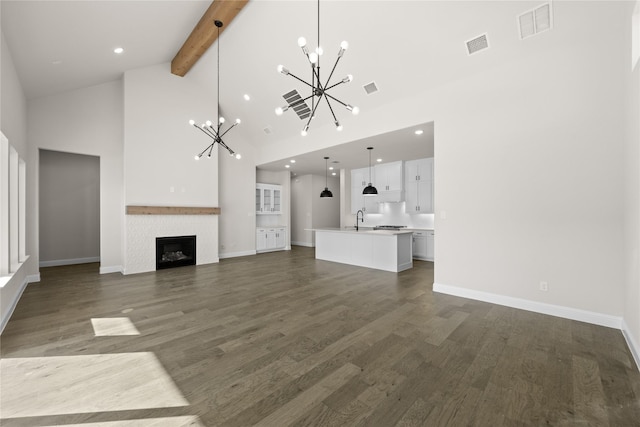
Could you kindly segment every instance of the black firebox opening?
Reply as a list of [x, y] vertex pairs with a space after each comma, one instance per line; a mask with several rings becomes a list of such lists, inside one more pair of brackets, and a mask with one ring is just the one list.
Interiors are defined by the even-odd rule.
[[196, 235], [191, 236], [167, 237], [156, 238], [156, 270], [196, 264]]

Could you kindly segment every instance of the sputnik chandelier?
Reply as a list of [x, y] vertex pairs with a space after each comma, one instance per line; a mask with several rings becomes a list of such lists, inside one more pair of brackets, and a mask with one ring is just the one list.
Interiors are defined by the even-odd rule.
[[[340, 104], [355, 115], [359, 113], [359, 108], [345, 103], [328, 93], [328, 91], [339, 85], [351, 82], [353, 78], [352, 75], [348, 75], [341, 80], [332, 84], [331, 79], [338, 64], [348, 47], [348, 43], [344, 41], [341, 43], [337, 58], [333, 67], [324, 85], [321, 80], [320, 67], [320, 57], [323, 52], [320, 43], [320, 1], [318, 0], [318, 46], [314, 52], [310, 52], [307, 46], [306, 38], [302, 37], [298, 38], [298, 44], [304, 54], [307, 58], [310, 64], [312, 73], [311, 84], [293, 74], [286, 68], [282, 65], [278, 65], [277, 70], [281, 73], [292, 77], [308, 86], [311, 90], [311, 94], [305, 98], [296, 95], [294, 98], [286, 97], [287, 103], [284, 107], [278, 107], [275, 111], [277, 115], [281, 115], [290, 108], [297, 112], [301, 119], [309, 117], [301, 133], [302, 136], [306, 136], [312, 119], [315, 117], [315, 113], [323, 98], [325, 99], [333, 118], [337, 130], [341, 132], [342, 126], [336, 116], [330, 100], [332, 100]], [[308, 110], [306, 101], [311, 99], [311, 107], [310, 114], [300, 110]]]
[[194, 120], [190, 120], [189, 124], [195, 127], [204, 133], [214, 141], [194, 157], [197, 161], [206, 153], [208, 158], [210, 158], [215, 144], [217, 143], [229, 151], [230, 156], [240, 159], [241, 155], [233, 151], [222, 139], [230, 130], [241, 123], [241, 119], [236, 119], [235, 123], [225, 131], [221, 129], [225, 121], [224, 117], [220, 116], [219, 112], [220, 98], [220, 29], [223, 25], [221, 21], [217, 20], [213, 21], [218, 29], [217, 48], [217, 112], [218, 120], [215, 126], [211, 121], [207, 121], [199, 126], [195, 122]]

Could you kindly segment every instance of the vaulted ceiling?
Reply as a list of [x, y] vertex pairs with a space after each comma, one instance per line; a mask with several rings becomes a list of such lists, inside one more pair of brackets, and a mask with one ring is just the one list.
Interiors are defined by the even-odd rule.
[[[342, 40], [349, 41], [349, 48], [337, 67], [334, 79], [353, 74], [353, 82], [334, 88], [334, 95], [345, 102], [358, 106], [363, 113], [437, 86], [452, 83], [471, 73], [490, 72], [491, 68], [517, 59], [529, 41], [518, 38], [517, 16], [543, 2], [511, 1], [390, 1], [354, 0], [350, 1], [321, 1], [320, 6], [320, 41], [325, 53], [321, 58], [322, 72], [326, 77], [334, 62]], [[2, 32], [11, 53], [27, 98], [36, 98], [117, 79], [127, 70], [171, 61], [212, 2], [206, 1], [31, 1], [3, 0], [1, 4]], [[283, 1], [251, 0], [238, 14], [220, 36], [220, 99], [222, 112], [231, 118], [241, 117], [243, 123], [237, 130], [239, 136], [262, 149], [283, 140], [300, 140], [300, 153], [311, 152], [310, 163], [318, 156], [318, 170], [324, 173], [322, 157], [299, 135], [304, 123], [291, 111], [276, 117], [274, 108], [285, 104], [282, 94], [294, 89], [305, 91], [305, 85], [275, 71], [280, 63], [304, 79], [311, 74], [308, 63], [297, 44], [298, 37], [305, 36], [311, 49], [317, 45], [317, 2], [313, 0]], [[348, 143], [351, 128], [358, 126], [358, 118], [339, 106], [335, 111], [345, 130], [337, 136], [327, 105], [320, 105], [310, 130]], [[187, 75], [202, 85], [203, 90], [215, 94], [216, 49], [209, 49]], [[468, 55], [465, 42], [485, 32], [489, 38], [489, 49], [472, 55]], [[395, 151], [402, 152], [404, 133], [415, 140], [412, 131], [395, 135]], [[374, 81], [379, 91], [368, 95], [362, 86]], [[126, 49], [120, 56], [112, 52], [117, 45]], [[366, 155], [358, 145], [359, 157], [366, 164]], [[276, 168], [283, 162], [271, 162], [263, 167]]]

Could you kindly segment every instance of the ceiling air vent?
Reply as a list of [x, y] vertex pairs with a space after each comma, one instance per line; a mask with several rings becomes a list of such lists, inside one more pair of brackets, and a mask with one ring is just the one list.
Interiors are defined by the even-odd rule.
[[371, 82], [363, 86], [364, 89], [367, 94], [369, 95], [378, 91], [378, 88], [375, 82]]
[[552, 28], [551, 8], [550, 3], [545, 3], [545, 4], [524, 13], [518, 17], [519, 31], [520, 38], [523, 39], [534, 35]]
[[296, 89], [295, 89], [283, 95], [283, 97], [287, 103], [287, 105], [291, 105], [295, 104], [295, 106], [290, 108], [292, 108], [302, 121], [310, 116], [311, 111], [306, 102], [302, 101], [302, 98]]
[[482, 35], [468, 41], [466, 43], [467, 50], [469, 55], [473, 54], [477, 52], [485, 49], [489, 47], [488, 42], [487, 34], [486, 33]]
[[271, 127], [270, 126], [266, 126], [263, 130], [265, 134], [269, 135], [273, 132]]

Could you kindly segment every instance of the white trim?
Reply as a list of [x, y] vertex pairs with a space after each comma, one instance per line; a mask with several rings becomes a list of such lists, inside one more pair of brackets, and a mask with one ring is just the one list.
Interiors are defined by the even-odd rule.
[[27, 275], [20, 286], [19, 290], [4, 316], [1, 320], [0, 327], [0, 335], [4, 330], [4, 329], [8, 323], [27, 285], [31, 283], [40, 281], [40, 275], [39, 273], [35, 275]]
[[219, 258], [221, 259], [239, 257], [251, 255], [255, 255], [257, 251], [253, 250], [249, 250], [251, 251], [232, 252], [222, 253], [219, 254]]
[[441, 284], [433, 283], [433, 291], [437, 292], [501, 305], [525, 310], [569, 319], [617, 329], [622, 329], [622, 317], [615, 316], [568, 307], [544, 303], [512, 297]]
[[640, 344], [635, 341], [625, 320], [623, 318], [622, 323], [622, 332], [637, 366], [638, 370], [640, 370]]
[[99, 270], [99, 274], [119, 273], [123, 274], [123, 270], [122, 266], [118, 265], [114, 266], [110, 266], [104, 267], [101, 266]]
[[293, 241], [292, 240], [291, 245], [299, 246], [310, 247], [315, 247], [312, 243], [306, 242], [304, 242]]
[[80, 258], [68, 259], [45, 261], [40, 261], [39, 266], [40, 268], [47, 267], [58, 266], [71, 265], [91, 263], [100, 262], [100, 257], [86, 257], [84, 258]]

